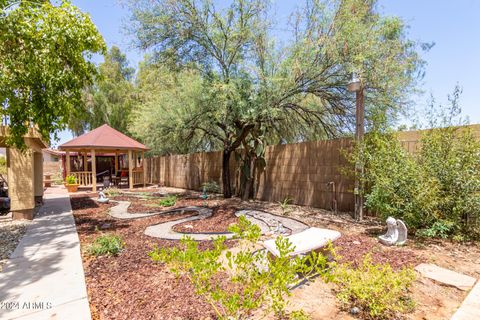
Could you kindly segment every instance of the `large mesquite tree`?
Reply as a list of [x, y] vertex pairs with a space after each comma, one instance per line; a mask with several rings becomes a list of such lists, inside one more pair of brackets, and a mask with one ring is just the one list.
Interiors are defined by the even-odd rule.
[[105, 48], [103, 39], [89, 17], [67, 1], [62, 1], [58, 6], [46, 1], [18, 1], [2, 0], [0, 4], [0, 94], [1, 114], [9, 125], [11, 135], [8, 142], [18, 147], [24, 147], [23, 136], [28, 131], [28, 124], [33, 123], [45, 140], [49, 141], [50, 134], [58, 129], [63, 129], [69, 121], [77, 115], [80, 110], [76, 107], [81, 104], [82, 90], [93, 81], [96, 71], [95, 65], [88, 60], [95, 53], [102, 53]]
[[[404, 25], [400, 19], [380, 16], [375, 10], [375, 1], [349, 0], [326, 2], [312, 0], [292, 16], [291, 44], [283, 47], [276, 45], [273, 39], [268, 7], [264, 1], [234, 0], [222, 10], [217, 10], [212, 1], [178, 0], [143, 1], [133, 6], [133, 29], [138, 46], [153, 51], [152, 61], [160, 63], [174, 73], [187, 69], [198, 72], [199, 79], [198, 94], [184, 106], [180, 103], [169, 106], [150, 104], [150, 108], [161, 108], [165, 126], [177, 132], [178, 142], [183, 144], [189, 141], [211, 148], [219, 147], [223, 149], [223, 189], [225, 198], [231, 196], [229, 161], [232, 153], [241, 146], [251, 155], [245, 161], [250, 162], [267, 143], [282, 141], [301, 141], [321, 137], [334, 137], [349, 131], [354, 125], [354, 96], [345, 89], [353, 71], [360, 76], [365, 86], [368, 112], [386, 112], [393, 114], [404, 103], [423, 64], [416, 51], [417, 45], [406, 38]], [[252, 179], [251, 170], [246, 170], [248, 179]], [[175, 118], [175, 127], [168, 126]]]

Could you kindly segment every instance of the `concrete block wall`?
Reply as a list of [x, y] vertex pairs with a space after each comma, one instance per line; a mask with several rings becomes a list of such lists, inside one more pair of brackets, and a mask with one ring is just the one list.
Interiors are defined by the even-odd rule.
[[[338, 211], [353, 211], [353, 179], [342, 172], [349, 166], [343, 154], [351, 148], [352, 139], [338, 139], [333, 140], [309, 142], [294, 144], [271, 146], [267, 147], [266, 154], [267, 168], [257, 176], [255, 188], [257, 199], [268, 201], [281, 201], [287, 197], [291, 198], [295, 204], [308, 205], [331, 210], [336, 198]], [[207, 152], [184, 155], [176, 155], [151, 158], [147, 159], [147, 176], [148, 182], [168, 186], [196, 190], [200, 190], [204, 182], [216, 181], [221, 188], [222, 160], [222, 152]], [[232, 188], [238, 186], [238, 165], [233, 154], [230, 160]], [[332, 192], [335, 184], [336, 192]]]

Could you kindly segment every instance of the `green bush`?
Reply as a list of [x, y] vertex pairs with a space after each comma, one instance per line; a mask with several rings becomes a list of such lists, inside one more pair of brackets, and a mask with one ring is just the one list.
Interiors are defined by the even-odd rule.
[[182, 238], [180, 247], [156, 249], [149, 253], [153, 261], [166, 263], [177, 276], [184, 275], [192, 282], [198, 295], [204, 298], [214, 309], [219, 319], [247, 319], [251, 317], [253, 311], [261, 307], [265, 313], [273, 312], [280, 318], [305, 319], [305, 314], [298, 311], [287, 314], [285, 310], [290, 286], [303, 279], [307, 279], [315, 274], [327, 275], [330, 265], [325, 256], [314, 253], [310, 256], [293, 258], [288, 254], [293, 251], [293, 247], [287, 238], [279, 237], [275, 240], [281, 256], [275, 258], [263, 251], [257, 251], [256, 243], [261, 235], [260, 228], [241, 216], [238, 224], [231, 227], [230, 231], [235, 233], [240, 242], [240, 250], [234, 252], [227, 250], [225, 243], [225, 237], [220, 237], [213, 241], [213, 249], [200, 250], [197, 242], [188, 237]]
[[415, 272], [410, 268], [405, 268], [397, 272], [392, 269], [389, 264], [376, 264], [372, 263], [371, 256], [367, 254], [358, 268], [353, 268], [347, 264], [338, 265], [333, 274], [333, 281], [338, 287], [337, 297], [343, 304], [345, 308], [357, 307], [374, 319], [398, 319], [398, 313], [404, 313], [412, 311], [414, 307], [414, 303], [408, 295], [408, 289], [415, 280]]
[[4, 175], [7, 174], [7, 170], [6, 157], [2, 155], [0, 155], [0, 175]]
[[163, 199], [160, 200], [159, 203], [160, 206], [167, 207], [174, 206], [176, 204], [177, 198], [176, 196], [168, 196]]
[[88, 254], [95, 256], [99, 256], [104, 255], [113, 256], [118, 255], [123, 248], [124, 248], [124, 244], [122, 240], [119, 236], [112, 234], [106, 234], [98, 237], [95, 240], [87, 249]]
[[440, 233], [447, 236], [462, 234], [474, 237], [480, 236], [480, 143], [469, 129], [453, 127], [435, 129], [425, 133], [422, 138], [422, 147], [419, 155], [418, 162], [425, 175], [434, 178], [436, 193], [434, 216], [437, 229], [442, 225], [446, 227]]
[[376, 213], [383, 219], [389, 216], [404, 219], [409, 227], [419, 230], [419, 235], [437, 237], [445, 237], [459, 235], [466, 235], [471, 238], [480, 237], [480, 143], [467, 128], [448, 127], [429, 130], [424, 132], [421, 141], [421, 147], [418, 153], [410, 154], [402, 147], [395, 134], [390, 131], [375, 131], [368, 134], [362, 147], [365, 172], [363, 179], [365, 194], [365, 204], [368, 209]]
[[73, 175], [68, 175], [65, 180], [67, 184], [76, 184], [77, 182], [77, 180], [75, 176]]
[[122, 192], [119, 188], [115, 187], [109, 187], [104, 190], [104, 194], [108, 197], [114, 197], [120, 195]]
[[213, 181], [209, 181], [211, 182], [206, 182], [202, 184], [202, 190], [205, 190], [205, 192], [212, 193], [218, 193], [220, 192], [220, 188], [217, 182]]

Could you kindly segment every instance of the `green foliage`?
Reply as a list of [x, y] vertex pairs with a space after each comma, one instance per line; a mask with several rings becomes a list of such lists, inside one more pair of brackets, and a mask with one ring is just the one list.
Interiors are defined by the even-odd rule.
[[374, 319], [398, 319], [398, 313], [405, 313], [411, 311], [414, 307], [414, 303], [408, 295], [408, 290], [415, 280], [415, 272], [410, 268], [405, 268], [399, 271], [394, 271], [389, 264], [376, 264], [372, 263], [371, 256], [367, 254], [359, 266], [355, 268], [345, 264], [338, 265], [333, 274], [333, 282], [338, 285], [338, 291], [337, 296], [346, 308], [357, 307]]
[[293, 24], [292, 43], [285, 47], [274, 44], [268, 2], [255, 0], [235, 0], [220, 9], [211, 1], [180, 0], [176, 1], [160, 0], [155, 2], [143, 1], [130, 1], [132, 9], [132, 30], [138, 47], [152, 49], [154, 53], [140, 71], [141, 79], [152, 76], [156, 71], [147, 69], [160, 69], [159, 83], [165, 83], [165, 90], [161, 85], [150, 91], [141, 89], [147, 97], [140, 107], [142, 111], [135, 112], [132, 130], [136, 136], [152, 145], [155, 152], [164, 153], [223, 149], [223, 191], [226, 198], [231, 196], [229, 160], [232, 153], [242, 146], [247, 155], [243, 158], [241, 189], [239, 193], [245, 199], [253, 194], [256, 162], [263, 165], [262, 150], [266, 144], [282, 141], [293, 142], [343, 135], [352, 120], [353, 95], [345, 89], [354, 70], [366, 85], [367, 117], [378, 112], [390, 115], [395, 113], [397, 105], [402, 105], [422, 67], [422, 62], [416, 51], [418, 45], [407, 38], [405, 25], [398, 17], [384, 17], [375, 10], [375, 1], [352, 0], [342, 1], [308, 1], [304, 8], [292, 16]]
[[176, 204], [177, 198], [176, 196], [172, 195], [173, 196], [168, 196], [160, 200], [159, 203], [160, 206], [167, 207], [174, 206]]
[[290, 205], [293, 201], [293, 199], [287, 196], [288, 197], [285, 197], [283, 201], [277, 203], [280, 205], [280, 206], [282, 210], [282, 215], [288, 216], [293, 210]]
[[[389, 216], [404, 219], [410, 227], [420, 229], [419, 235], [430, 237], [446, 237], [460, 234], [475, 238], [480, 236], [480, 142], [467, 127], [453, 126], [453, 119], [460, 114], [457, 102], [458, 96], [451, 99], [452, 105], [448, 108], [442, 108], [443, 115], [439, 116], [434, 112], [429, 124], [440, 126], [422, 132], [419, 151], [412, 154], [408, 153], [391, 130], [374, 128], [366, 137], [365, 143], [354, 152], [353, 163], [358, 159], [364, 162], [365, 168], [364, 185], [367, 208], [379, 214], [383, 219]], [[355, 157], [362, 153], [362, 158]]]
[[13, 5], [6, 11], [2, 10], [15, 2], [9, 0], [0, 4], [0, 104], [2, 104], [1, 115], [8, 118], [10, 123], [10, 136], [7, 142], [21, 148], [25, 146], [23, 138], [29, 128], [29, 124], [33, 122], [45, 141], [49, 141], [51, 133], [64, 128], [69, 121], [80, 116], [81, 94], [83, 89], [93, 81], [97, 68], [88, 60], [96, 53], [102, 53], [105, 49], [104, 41], [88, 15], [83, 13], [68, 1], [61, 1], [57, 7], [49, 1], [23, 1], [17, 6]]
[[4, 156], [0, 156], [0, 175], [4, 175], [7, 174], [7, 166], [6, 157]]
[[65, 182], [70, 185], [77, 184], [77, 180], [75, 176], [76, 175], [68, 175], [67, 177], [66, 175]]
[[454, 223], [449, 221], [445, 221], [439, 220], [440, 221], [435, 221], [431, 226], [425, 229], [418, 230], [416, 233], [417, 236], [432, 238], [447, 238], [452, 234], [456, 227]]
[[114, 197], [119, 195], [123, 193], [122, 192], [121, 189], [114, 187], [109, 187], [104, 190], [104, 194], [109, 197]]
[[220, 188], [217, 182], [213, 181], [209, 181], [202, 184], [202, 189], [209, 193], [218, 193], [220, 192]]
[[88, 254], [95, 256], [103, 256], [101, 255], [115, 256], [119, 254], [124, 247], [124, 243], [120, 237], [116, 235], [112, 234], [105, 234], [96, 238], [94, 242], [89, 246], [87, 250]]
[[70, 126], [72, 130], [78, 134], [86, 130], [90, 130], [98, 127], [106, 123], [115, 129], [123, 132], [127, 132], [127, 127], [129, 123], [131, 111], [134, 104], [134, 87], [131, 81], [134, 73], [134, 69], [129, 67], [126, 57], [116, 46], [112, 46], [110, 50], [105, 56], [105, 61], [98, 66], [98, 75], [95, 80], [94, 84], [86, 89], [83, 94], [83, 104], [85, 111], [82, 118], [76, 120]]
[[[286, 297], [290, 295], [289, 288], [302, 278], [308, 278], [315, 274], [326, 274], [330, 267], [326, 257], [315, 253], [311, 256], [291, 258], [290, 254], [293, 250], [293, 246], [286, 238], [278, 237], [276, 243], [280, 253], [280, 257], [273, 257], [264, 251], [257, 251], [256, 244], [261, 234], [260, 228], [250, 222], [242, 215], [238, 224], [233, 226], [229, 230], [235, 233], [240, 242], [240, 250], [230, 251], [225, 245], [225, 237], [220, 237], [213, 241], [213, 247], [205, 250], [200, 250], [197, 242], [190, 238], [186, 237], [181, 240], [181, 246], [172, 248], [156, 248], [149, 254], [153, 261], [166, 263], [177, 276], [185, 274], [195, 287], [196, 293], [204, 298], [213, 307], [219, 319], [248, 319], [253, 311], [261, 307], [267, 313], [272, 311], [279, 317], [285, 317]], [[290, 315], [290, 319], [305, 319], [305, 314], [298, 311]]]

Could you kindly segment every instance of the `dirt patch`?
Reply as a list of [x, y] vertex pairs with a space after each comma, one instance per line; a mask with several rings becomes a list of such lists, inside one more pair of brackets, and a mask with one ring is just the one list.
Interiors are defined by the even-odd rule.
[[232, 224], [238, 223], [238, 217], [235, 216], [235, 212], [239, 210], [235, 207], [227, 206], [220, 206], [213, 208], [212, 216], [207, 218], [198, 220], [185, 222], [174, 226], [172, 229], [177, 232], [186, 233], [223, 233], [228, 232], [228, 227]]
[[339, 262], [351, 263], [355, 267], [359, 265], [363, 259], [365, 255], [370, 254], [374, 263], [388, 263], [395, 269], [400, 269], [403, 267], [413, 267], [420, 263], [425, 262], [423, 258], [412, 250], [408, 248], [398, 247], [393, 246], [391, 247], [384, 246], [374, 239], [364, 235], [345, 235], [338, 239], [335, 243], [336, 252], [339, 256]]

